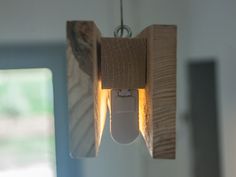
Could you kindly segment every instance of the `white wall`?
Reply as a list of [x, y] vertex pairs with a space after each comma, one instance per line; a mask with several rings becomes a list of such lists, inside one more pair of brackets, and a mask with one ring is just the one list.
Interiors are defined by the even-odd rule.
[[[159, 160], [154, 160], [150, 159], [141, 139], [131, 146], [122, 146], [116, 144], [110, 139], [108, 121], [102, 143], [101, 150], [98, 158], [83, 160], [84, 174], [88, 177], [108, 177], [106, 176], [141, 177], [147, 176], [152, 177], [191, 177], [191, 157], [190, 134], [187, 122], [183, 118], [188, 108], [187, 101], [187, 91], [186, 62], [192, 59], [198, 59], [210, 57], [214, 57], [218, 59], [219, 69], [219, 94], [220, 102], [219, 109], [221, 126], [222, 150], [224, 173], [224, 177], [229, 177], [236, 176], [236, 168], [234, 167], [236, 163], [236, 141], [234, 141], [236, 119], [235, 114], [236, 96], [235, 92], [236, 88], [236, 80], [235, 73], [236, 61], [234, 53], [236, 49], [235, 41], [236, 37], [235, 33], [236, 29], [235, 17], [236, 15], [236, 0], [178, 0], [124, 0], [125, 22], [130, 25], [135, 33], [139, 32], [145, 27], [151, 24], [178, 24], [178, 30], [177, 88], [177, 160], [173, 161]], [[114, 27], [119, 24], [119, 1], [114, 0], [22, 0], [0, 0], [0, 45], [4, 45], [7, 43], [17, 43], [60, 42], [65, 43], [65, 22], [68, 20], [94, 20], [101, 30], [104, 36], [112, 36]]]
[[[50, 41], [57, 42], [64, 42], [66, 34], [65, 24], [67, 20], [94, 20], [101, 30], [103, 34], [111, 36], [113, 33], [113, 29], [120, 23], [119, 18], [119, 1], [115, 0], [70, 0], [68, 1], [62, 0], [0, 0], [0, 7], [0, 43], [4, 43], [41, 42], [46, 42]], [[125, 21], [129, 23], [134, 30], [137, 23], [137, 12], [135, 6], [136, 0], [126, 0], [124, 9]]]
[[191, 1], [191, 5], [190, 9], [191, 13], [191, 21], [190, 19], [191, 32], [190, 39], [191, 37], [190, 57], [195, 58], [193, 59], [212, 57], [216, 58], [218, 62], [218, 84], [219, 88], [218, 92], [219, 96], [219, 103], [220, 122], [221, 138], [222, 142], [221, 147], [223, 162], [223, 171], [224, 177], [229, 177], [236, 176], [236, 170], [235, 166], [236, 162], [236, 143], [235, 139], [236, 131], [235, 127], [236, 123], [236, 76], [235, 70], [236, 64], [236, 59], [235, 55], [236, 47], [236, 34], [235, 36], [236, 28], [236, 24], [235, 20], [236, 12], [236, 0], [199, 0], [197, 1]]

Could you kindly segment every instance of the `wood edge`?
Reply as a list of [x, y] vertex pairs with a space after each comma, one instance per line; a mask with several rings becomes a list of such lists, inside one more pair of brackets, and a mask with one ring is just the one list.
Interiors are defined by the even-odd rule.
[[[73, 35], [71, 35], [72, 30], [73, 30], [73, 26], [76, 25], [82, 25], [80, 21], [67, 21], [66, 24], [66, 34], [67, 44], [67, 48], [73, 46], [73, 43], [71, 42], [73, 39]], [[70, 152], [70, 156], [73, 158], [81, 158], [90, 157], [94, 157], [96, 152], [95, 153], [95, 149], [94, 147], [96, 146], [91, 146], [91, 151], [90, 153], [86, 153], [86, 154], [81, 151], [77, 152]], [[94, 126], [94, 122], [92, 118], [91, 117], [92, 123]], [[95, 140], [95, 136], [91, 137], [94, 138], [94, 141], [91, 142], [94, 142]], [[93, 130], [92, 128], [93, 132], [95, 132], [94, 129]], [[82, 23], [86, 23], [85, 21]], [[73, 31], [75, 32], [77, 33], [77, 31]], [[90, 148], [89, 146], [88, 148]], [[72, 52], [73, 54], [73, 51]], [[75, 57], [75, 54], [74, 55]]]
[[[90, 32], [90, 36], [89, 37], [91, 41], [92, 49], [91, 61], [92, 63], [91, 68], [92, 66], [91, 80], [92, 78], [93, 89], [92, 93], [93, 97], [93, 105], [92, 110], [93, 108], [93, 114], [91, 118], [93, 123], [93, 132], [92, 132], [94, 139], [94, 151], [91, 151], [92, 153], [86, 155], [76, 154], [72, 155], [76, 158], [83, 158], [88, 157], [90, 158], [95, 157], [99, 154], [98, 153], [104, 126], [102, 129], [98, 128], [99, 125], [101, 125], [100, 120], [98, 117], [100, 116], [100, 109], [99, 104], [100, 106], [100, 100], [97, 100], [102, 97], [97, 95], [99, 93], [97, 88], [99, 87], [99, 69], [98, 65], [99, 59], [99, 47], [100, 43], [101, 33], [96, 25], [93, 21], [67, 21], [66, 24], [66, 34], [67, 44], [68, 46], [72, 46], [71, 42], [70, 44], [70, 39], [72, 40], [73, 36], [70, 35], [71, 31], [67, 29], [73, 29], [72, 27], [73, 25], [77, 25], [83, 27], [85, 24], [86, 28], [81, 31], [86, 32], [87, 28]], [[107, 102], [106, 104], [103, 106], [106, 106]], [[105, 125], [105, 121], [104, 119], [104, 123]]]
[[[175, 38], [176, 44], [175, 43], [176, 47], [175, 55], [177, 58], [177, 25], [150, 25], [140, 32], [136, 37], [139, 38], [145, 38], [148, 42], [147, 43], [147, 51], [149, 50], [148, 47], [148, 45], [153, 45], [153, 40], [150, 40], [148, 41], [148, 38], [154, 38], [155, 34], [155, 29], [174, 29], [176, 32]], [[175, 131], [174, 140], [175, 138], [174, 146], [174, 150], [173, 154], [169, 155], [163, 154], [165, 155], [156, 155], [154, 152], [154, 142], [155, 141], [151, 140], [151, 145], [148, 143], [150, 143], [144, 133], [141, 132], [143, 138], [145, 142], [149, 152], [152, 158], [157, 159], [176, 159], [176, 98], [177, 98], [175, 93]], [[177, 84], [177, 78], [175, 74], [175, 79]], [[177, 92], [177, 85], [176, 83], [175, 89]], [[149, 93], [149, 95], [153, 95], [153, 93]], [[147, 113], [149, 114], [149, 115], [153, 113], [151, 112]], [[145, 90], [146, 93], [146, 89], [142, 89]], [[152, 106], [153, 104], [149, 105]], [[149, 90], [152, 91], [152, 89]], [[152, 117], [152, 116], [153, 115], [149, 116]], [[151, 99], [150, 101], [152, 101]], [[146, 78], [147, 80], [147, 77]], [[140, 120], [140, 117], [139, 118]], [[150, 147], [151, 146], [153, 147]]]
[[106, 120], [108, 113], [107, 115], [108, 107], [108, 100], [109, 90], [104, 90], [101, 85], [101, 44], [102, 36], [100, 31], [96, 24], [92, 21], [87, 21], [93, 25], [93, 32], [95, 50], [94, 53], [95, 54], [94, 58], [95, 66], [93, 75], [94, 79], [96, 79], [93, 86], [94, 86], [94, 93], [98, 93], [97, 94], [94, 98], [94, 103], [98, 103], [97, 104], [94, 108], [94, 113], [95, 125], [94, 123], [96, 142], [96, 152], [95, 157], [98, 155], [102, 137]]
[[[139, 120], [140, 134], [141, 134], [146, 146], [149, 153], [152, 158], [153, 156], [153, 151], [152, 140], [148, 135], [147, 131], [151, 131], [149, 130], [151, 129], [147, 130], [149, 127], [147, 127], [147, 122], [148, 120], [147, 115], [150, 115], [150, 113], [147, 109], [147, 93], [146, 86], [148, 85], [145, 85], [145, 87], [140, 89], [138, 89], [139, 97]], [[154, 25], [150, 25], [140, 32], [136, 37], [137, 38], [141, 38], [146, 40], [146, 70], [145, 75], [146, 73], [145, 79], [146, 77], [145, 83], [147, 84], [147, 78], [148, 56], [149, 44], [148, 37], [149, 39], [151, 35], [154, 27]], [[149, 125], [150, 127], [150, 124]]]
[[[174, 142], [172, 143], [174, 151], [170, 154], [164, 153], [166, 154], [158, 154], [157, 156], [153, 150], [152, 158], [157, 159], [174, 160], [176, 159], [176, 125], [177, 101], [177, 25], [151, 25], [153, 26], [152, 31], [153, 38], [157, 32], [154, 30], [165, 29], [170, 29], [174, 30], [175, 34], [175, 39], [174, 37], [175, 43], [175, 77], [175, 102], [173, 104], [173, 109], [170, 108], [170, 110], [174, 110], [175, 119], [174, 122], [174, 132], [173, 136]], [[153, 148], [154, 146], [154, 140], [153, 142]]]
[[155, 28], [162, 29], [169, 29], [167, 28], [172, 29], [177, 29], [177, 25], [171, 24], [167, 25], [169, 24], [163, 24], [157, 25], [159, 24], [152, 24], [154, 25], [150, 25], [144, 28], [136, 37], [138, 37], [145, 32], [151, 32], [148, 30], [153, 30], [154, 28], [157, 29]]

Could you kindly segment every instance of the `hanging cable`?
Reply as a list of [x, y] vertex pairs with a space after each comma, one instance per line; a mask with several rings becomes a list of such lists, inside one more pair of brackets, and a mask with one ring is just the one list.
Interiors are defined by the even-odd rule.
[[[124, 25], [123, 14], [123, 0], [120, 0], [120, 25], [115, 28], [114, 33], [114, 37], [128, 37], [132, 37], [132, 31], [130, 27], [128, 25]], [[127, 36], [124, 36], [124, 32], [128, 33], [125, 35]]]

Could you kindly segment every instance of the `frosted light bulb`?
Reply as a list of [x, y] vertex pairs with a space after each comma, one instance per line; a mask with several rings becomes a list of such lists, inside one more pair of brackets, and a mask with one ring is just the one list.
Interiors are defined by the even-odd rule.
[[123, 144], [127, 144], [132, 142], [136, 139], [139, 134], [138, 112], [138, 91], [136, 90], [120, 89], [121, 90], [115, 89], [114, 88], [111, 92], [111, 119], [110, 124], [111, 130], [111, 134], [114, 140], [119, 143]]

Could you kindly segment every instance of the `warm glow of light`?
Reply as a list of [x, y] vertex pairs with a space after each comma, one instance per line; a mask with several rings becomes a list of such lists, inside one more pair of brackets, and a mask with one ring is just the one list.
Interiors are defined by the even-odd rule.
[[107, 103], [110, 90], [108, 89], [102, 89], [101, 84], [101, 80], [98, 81], [97, 92], [97, 101], [98, 117], [97, 124], [98, 128], [97, 132], [99, 137], [98, 138], [98, 147], [100, 143], [103, 131], [105, 124], [107, 112]]
[[147, 128], [146, 125], [147, 127], [146, 118], [147, 110], [146, 97], [146, 93], [145, 89], [138, 89], [139, 97], [139, 129], [143, 136], [145, 137], [145, 133]]
[[150, 153], [152, 154], [153, 152], [153, 140], [152, 123], [150, 122], [151, 120], [149, 109], [150, 104], [148, 101], [149, 98], [146, 90], [144, 89], [140, 89], [138, 90], [139, 94], [139, 129], [145, 140], [145, 141]]
[[111, 88], [109, 91], [107, 105], [108, 103], [108, 107], [109, 115], [111, 115]]

